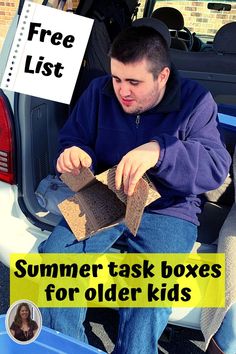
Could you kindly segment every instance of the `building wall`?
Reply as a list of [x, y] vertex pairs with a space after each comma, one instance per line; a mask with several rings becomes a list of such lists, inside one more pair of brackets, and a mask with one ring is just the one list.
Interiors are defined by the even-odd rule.
[[231, 3], [232, 6], [231, 11], [220, 12], [213, 10], [208, 10], [207, 5], [208, 1], [178, 1], [172, 2], [164, 1], [166, 2], [160, 1], [162, 2], [157, 2], [155, 8], [160, 7], [168, 6], [172, 6], [178, 9], [183, 15], [186, 28], [187, 26], [192, 32], [196, 32], [198, 34], [205, 34], [214, 35], [218, 29], [228, 22], [236, 21], [236, 3]]
[[12, 19], [16, 11], [18, 6], [19, 0], [4, 1], [0, 0], [0, 50], [7, 32]]
[[[207, 10], [207, 2], [197, 1], [179, 1], [174, 3], [174, 7], [180, 10], [183, 15], [185, 20], [185, 24], [190, 30], [195, 32], [199, 34], [206, 33], [211, 34], [215, 34], [216, 30], [226, 23], [232, 21], [236, 21], [236, 3], [233, 4], [230, 12], [221, 13], [211, 10]], [[18, 6], [19, 0], [4, 1], [0, 0], [0, 50], [12, 19], [16, 11]], [[156, 7], [172, 6], [173, 2], [166, 2], [161, 1], [156, 3]], [[140, 0], [139, 17], [142, 16], [145, 0]], [[73, 5], [80, 0], [73, 0]], [[191, 15], [189, 15], [189, 11], [191, 11]], [[55, 0], [50, 0], [51, 3]], [[40, 0], [35, 1], [40, 2]]]

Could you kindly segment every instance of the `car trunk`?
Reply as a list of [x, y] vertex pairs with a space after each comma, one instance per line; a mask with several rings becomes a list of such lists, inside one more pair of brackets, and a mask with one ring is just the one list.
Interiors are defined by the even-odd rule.
[[[42, 229], [46, 229], [51, 230], [54, 225], [58, 223], [59, 217], [50, 213], [46, 214], [40, 206], [35, 195], [35, 191], [40, 181], [50, 174], [55, 175], [55, 160], [57, 148], [57, 143], [58, 131], [67, 118], [70, 106], [43, 99], [22, 94], [14, 93], [14, 127], [16, 131], [17, 155], [17, 182], [19, 189], [18, 201], [23, 212], [31, 222]], [[82, 14], [91, 18], [95, 18], [94, 28], [91, 34], [90, 39], [80, 72], [80, 78], [77, 82], [71, 102], [73, 106], [77, 98], [88, 84], [92, 78], [103, 74], [109, 70], [109, 62], [107, 54], [111, 39], [110, 32], [114, 35], [115, 31], [119, 31], [126, 23], [130, 23], [132, 14], [137, 6], [137, 1], [130, 2], [130, 7], [118, 8], [114, 5], [107, 10], [103, 1], [95, 2], [80, 2], [75, 14]], [[115, 30], [112, 25], [112, 21], [107, 21], [107, 17], [115, 15]], [[25, 0], [21, 0], [18, 11], [18, 16], [20, 13]], [[120, 14], [121, 18], [116, 17]], [[46, 4], [47, 0], [42, 3]]]
[[[19, 203], [24, 213], [31, 222], [43, 229], [49, 230], [60, 221], [60, 217], [51, 213], [46, 213], [40, 206], [35, 195], [35, 191], [40, 181], [50, 174], [55, 175], [55, 160], [57, 149], [57, 142], [58, 132], [68, 117], [69, 111], [69, 106], [34, 97], [18, 94], [16, 97], [15, 109], [19, 128], [18, 134], [20, 134], [20, 148], [18, 145], [18, 174], [19, 196]], [[202, 221], [199, 234], [199, 241], [210, 243], [216, 239], [220, 228], [232, 204], [234, 195], [233, 184], [231, 183], [223, 197], [217, 203], [217, 208], [211, 205], [206, 207], [205, 211], [201, 217]], [[222, 129], [228, 148], [232, 156], [236, 140], [236, 130], [232, 129], [228, 125], [223, 125]], [[210, 220], [216, 220], [219, 222], [210, 222]], [[21, 149], [21, 153], [19, 157], [19, 149]]]
[[52, 213], [45, 213], [39, 204], [35, 195], [35, 191], [40, 181], [50, 174], [55, 175], [55, 160], [56, 156], [58, 131], [68, 117], [69, 107], [70, 106], [26, 95], [18, 94], [15, 97], [15, 114], [18, 127], [18, 132], [20, 144], [18, 147], [18, 174], [19, 196], [19, 203], [24, 213], [31, 221], [42, 229], [51, 229], [53, 225], [57, 224], [60, 218]]
[[[42, 213], [43, 209], [40, 206], [35, 195], [35, 191], [40, 181], [50, 174], [55, 175], [55, 160], [57, 148], [57, 143], [58, 131], [68, 117], [70, 107], [62, 104], [30, 96], [19, 94], [15, 94], [15, 101], [14, 108], [16, 119], [16, 128], [19, 139], [17, 139], [18, 164], [17, 168], [18, 172], [19, 198], [19, 204], [24, 213], [31, 221], [42, 229], [46, 229], [51, 230], [54, 225], [58, 223], [60, 217], [50, 213]], [[220, 94], [221, 98], [217, 103], [229, 103], [234, 105], [232, 115], [236, 117], [235, 98], [235, 77], [234, 72], [232, 75], [220, 75], [220, 82], [218, 71], [215, 76], [209, 75], [205, 72], [197, 72], [198, 75], [194, 78], [213, 92], [214, 97]], [[230, 130], [226, 125], [222, 129], [226, 139], [227, 147], [230, 151], [232, 155], [236, 139], [236, 130]], [[186, 76], [192, 78], [192, 72], [186, 71], [179, 65], [178, 58], [172, 53], [172, 58], [178, 69]], [[233, 199], [233, 190], [231, 185], [229, 195], [229, 201], [225, 204], [229, 207]], [[88, 78], [87, 73], [82, 71], [82, 79], [77, 84], [77, 89], [80, 93], [80, 85], [84, 78]], [[214, 230], [208, 240], [212, 240], [212, 237], [216, 238], [219, 228]], [[182, 53], [181, 51], [176, 54], [186, 56], [186, 62], [188, 62], [190, 53]], [[221, 79], [224, 76], [224, 86], [222, 89]], [[154, 6], [154, 1], [150, 1], [146, 3], [150, 5]], [[75, 98], [75, 94], [72, 101], [74, 104]], [[222, 102], [222, 90], [224, 95]], [[148, 6], [145, 13], [147, 14]], [[230, 76], [230, 80], [227, 80]], [[207, 226], [208, 230], [209, 222]]]

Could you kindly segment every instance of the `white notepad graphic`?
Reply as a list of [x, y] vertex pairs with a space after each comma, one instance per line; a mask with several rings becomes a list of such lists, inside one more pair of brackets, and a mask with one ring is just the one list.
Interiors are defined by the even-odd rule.
[[3, 78], [0, 88], [8, 90], [69, 104], [71, 100], [72, 95], [84, 54], [93, 24], [93, 20], [77, 15], [48, 7], [28, 1], [25, 1], [24, 5]]

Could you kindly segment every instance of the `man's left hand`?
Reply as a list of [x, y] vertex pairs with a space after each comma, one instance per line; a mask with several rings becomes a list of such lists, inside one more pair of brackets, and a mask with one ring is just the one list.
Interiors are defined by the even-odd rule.
[[125, 155], [117, 166], [115, 179], [116, 189], [120, 189], [123, 180], [124, 193], [130, 196], [133, 194], [136, 185], [145, 172], [156, 165], [159, 159], [160, 153], [160, 146], [158, 142], [154, 141], [142, 145], [130, 151]]

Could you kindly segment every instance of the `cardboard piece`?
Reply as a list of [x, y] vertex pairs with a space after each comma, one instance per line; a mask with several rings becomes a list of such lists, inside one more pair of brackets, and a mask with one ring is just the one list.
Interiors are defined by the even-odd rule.
[[58, 205], [59, 208], [75, 236], [79, 240], [84, 239], [103, 229], [112, 227], [123, 220], [131, 233], [135, 236], [137, 232], [145, 206], [149, 204], [160, 197], [152, 182], [144, 175], [137, 184], [133, 195], [129, 197], [124, 193], [122, 189], [116, 191], [115, 184], [115, 175], [116, 167], [114, 167], [96, 176], [87, 168], [82, 168], [79, 174], [75, 176], [70, 173], [65, 173], [61, 175], [62, 181], [73, 191], [77, 193], [73, 196], [65, 200]]

